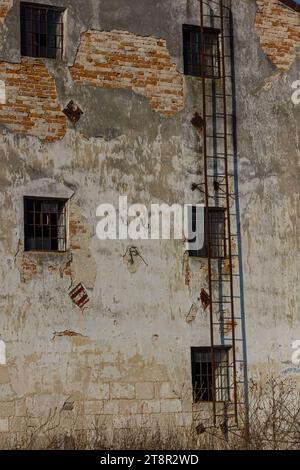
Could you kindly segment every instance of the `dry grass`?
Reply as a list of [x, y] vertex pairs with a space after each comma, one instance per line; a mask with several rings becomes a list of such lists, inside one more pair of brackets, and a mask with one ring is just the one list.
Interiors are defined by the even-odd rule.
[[8, 441], [6, 447], [13, 449], [80, 449], [103, 450], [113, 449], [132, 450], [227, 450], [231, 449], [238, 450], [246, 449], [257, 450], [300, 450], [300, 398], [299, 391], [292, 381], [270, 377], [266, 381], [250, 382], [250, 425], [248, 434], [244, 425], [245, 417], [241, 415], [241, 423], [239, 429], [232, 429], [226, 438], [221, 429], [209, 428], [202, 434], [197, 434], [197, 417], [192, 428], [176, 428], [172, 424], [163, 428], [156, 427], [155, 429], [134, 427], [124, 430], [110, 430], [104, 425], [96, 422], [93, 430], [85, 431], [77, 431], [70, 426], [71, 431], [63, 431], [61, 415], [57, 410], [52, 410], [43, 424], [20, 439], [13, 438]]

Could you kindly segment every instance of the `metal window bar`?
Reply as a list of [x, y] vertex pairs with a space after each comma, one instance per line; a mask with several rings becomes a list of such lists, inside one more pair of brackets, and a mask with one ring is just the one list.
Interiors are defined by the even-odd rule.
[[220, 77], [220, 31], [212, 28], [205, 28], [203, 39], [201, 33], [201, 29], [199, 26], [183, 25], [183, 36], [184, 58], [184, 70], [186, 75], [198, 76], [199, 77], [213, 78], [215, 79]]
[[225, 211], [220, 208], [209, 208], [210, 237], [211, 258], [226, 258], [226, 245], [225, 222]]
[[62, 252], [66, 251], [66, 200], [51, 199], [27, 198], [24, 198], [24, 229], [25, 251], [53, 251]]
[[38, 5], [34, 5], [25, 3], [21, 3], [21, 55], [26, 56], [40, 58], [59, 59], [62, 57], [63, 51], [63, 10], [55, 7], [46, 7]]
[[[210, 256], [214, 259], [226, 258], [226, 232], [225, 225], [226, 227], [225, 209], [218, 207], [209, 207], [209, 228], [205, 220], [204, 241], [204, 248], [197, 251], [190, 250], [189, 254], [193, 257], [208, 258], [208, 250], [210, 246]], [[192, 211], [188, 213], [192, 220], [191, 226], [193, 233], [198, 233], [203, 228], [199, 226], [196, 206], [192, 206]], [[210, 237], [210, 241], [208, 244], [208, 237]]]
[[200, 402], [212, 402], [214, 398], [213, 390], [215, 390], [216, 398], [216, 402], [228, 402], [230, 399], [230, 377], [229, 354], [229, 347], [214, 347], [214, 361], [216, 373], [215, 374], [215, 380], [213, 380], [211, 354], [209, 347], [192, 348], [192, 377], [194, 400], [195, 403]]

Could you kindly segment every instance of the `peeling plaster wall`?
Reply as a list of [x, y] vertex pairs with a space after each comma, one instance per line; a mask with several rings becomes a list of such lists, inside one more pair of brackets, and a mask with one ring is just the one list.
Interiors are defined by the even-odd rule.
[[107, 88], [123, 88], [131, 90], [149, 99], [152, 107], [165, 115], [174, 115], [183, 108], [183, 78], [172, 61], [164, 40], [147, 37], [138, 36], [125, 31], [102, 32], [98, 31], [88, 31], [82, 35], [81, 42], [74, 66], [71, 73], [75, 82], [83, 85], [87, 84]]
[[0, 3], [0, 22], [4, 22], [5, 19], [8, 12], [11, 8], [13, 5], [13, 0], [1, 0]]
[[279, 0], [257, 0], [256, 28], [260, 39], [261, 46], [273, 64], [277, 66], [280, 70], [285, 71], [289, 70], [296, 57], [300, 57], [300, 17], [299, 12], [288, 7]]
[[[300, 155], [299, 134], [300, 107], [293, 104], [291, 98], [293, 92], [292, 83], [300, 78], [300, 60], [293, 55], [289, 57], [281, 73], [274, 73], [274, 68], [262, 48], [254, 26], [258, 18], [262, 19], [262, 2], [257, 2], [259, 9], [255, 9], [254, 2], [238, 1], [235, 10], [237, 96], [239, 159], [239, 193], [241, 217], [245, 297], [245, 308], [247, 319], [247, 336], [250, 368], [252, 376], [274, 372], [282, 376], [288, 368], [295, 368], [295, 377], [299, 382], [299, 374], [296, 366], [292, 364], [292, 342], [300, 337], [299, 290], [299, 217], [300, 213], [299, 196], [299, 159]], [[278, 8], [280, 15], [287, 15], [279, 18], [275, 15], [274, 21], [280, 20], [286, 40], [289, 20], [293, 18], [299, 24], [300, 14], [283, 6]], [[283, 42], [282, 37], [269, 22], [269, 34], [274, 36], [273, 40], [279, 50]], [[281, 68], [282, 53], [278, 51], [278, 61], [274, 50], [273, 62]], [[300, 46], [295, 37], [293, 43], [294, 49]], [[274, 5], [272, 1], [264, 4]]]
[[6, 62], [0, 62], [0, 78], [5, 84], [6, 99], [4, 104], [0, 104], [0, 123], [5, 126], [10, 130], [19, 134], [24, 134], [36, 135], [42, 140], [51, 141], [60, 139], [65, 135], [66, 129], [66, 117], [62, 112], [61, 108], [57, 100], [57, 94], [54, 80], [50, 75], [45, 64], [41, 61], [29, 59], [22, 59], [21, 64], [13, 64]]
[[[105, 201], [118, 207], [118, 195], [128, 195], [128, 203], [202, 203], [204, 195], [189, 188], [202, 178], [201, 150], [202, 142], [190, 122], [195, 112], [201, 112], [201, 86], [197, 78], [183, 77], [181, 30], [183, 23], [199, 24], [199, 1], [186, 0], [157, 2], [142, 0], [130, 2], [126, 0], [49, 2], [67, 7], [66, 46], [64, 62], [42, 61], [24, 68], [23, 78], [37, 66], [51, 92], [40, 102], [32, 86], [25, 114], [38, 107], [40, 115], [25, 132], [9, 92], [9, 78], [3, 77], [8, 84], [8, 101], [18, 121], [15, 127], [3, 120], [3, 109], [0, 104], [0, 218], [1, 224], [0, 247], [0, 336], [6, 346], [6, 365], [0, 366], [0, 436], [2, 446], [11, 435], [19, 442], [48, 418], [51, 410], [54, 423], [59, 414], [62, 433], [71, 429], [90, 431], [102, 423], [110, 433], [136, 424], [142, 426], [171, 423], [180, 426], [189, 426], [193, 420], [191, 381], [190, 347], [209, 344], [209, 318], [199, 299], [201, 288], [207, 288], [207, 262], [186, 257], [184, 241], [99, 241], [95, 236], [97, 206]], [[274, 77], [274, 69], [261, 47], [256, 28], [257, 13], [255, 0], [233, 1], [235, 29], [239, 156], [239, 173], [245, 292], [250, 369], [252, 374], [282, 371], [291, 361], [291, 339], [299, 339], [299, 239], [298, 163], [299, 159], [299, 109], [291, 103], [291, 83], [299, 77], [299, 62], [296, 58], [288, 71]], [[90, 49], [82, 50], [85, 31], [100, 39], [127, 33], [128, 37], [162, 48], [176, 80], [177, 104], [171, 115], [165, 112], [165, 97], [162, 93], [156, 106], [152, 100], [156, 92], [150, 83], [137, 91], [133, 83], [122, 86], [113, 79], [114, 89], [99, 85], [97, 66], [93, 80], [89, 77], [91, 64], [96, 64], [97, 56], [87, 63], [87, 80], [75, 71], [89, 58]], [[24, 253], [23, 226], [23, 195], [68, 198], [69, 233], [67, 252], [62, 254]], [[14, 74], [22, 68], [18, 47], [18, 1], [6, 18], [7, 34], [2, 39], [1, 70], [12, 69]], [[83, 282], [90, 300], [83, 311], [69, 298], [70, 289]], [[67, 122], [61, 111], [72, 98], [84, 112], [76, 126]], [[57, 105], [59, 125], [46, 123], [48, 112], [41, 114], [45, 102]], [[134, 256], [132, 265], [127, 252], [134, 244], [144, 260]], [[112, 62], [113, 73], [124, 74], [122, 58], [120, 71]], [[157, 65], [148, 72], [151, 78]]]

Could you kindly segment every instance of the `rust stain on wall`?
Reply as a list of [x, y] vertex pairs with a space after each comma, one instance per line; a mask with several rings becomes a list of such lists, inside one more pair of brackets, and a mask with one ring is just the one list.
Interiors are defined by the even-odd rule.
[[183, 79], [172, 60], [168, 51], [165, 40], [148, 37], [137, 36], [129, 32], [116, 30], [109, 32], [91, 30], [82, 34], [80, 45], [75, 63], [71, 70], [73, 78], [77, 84], [116, 89], [121, 88], [130, 90], [149, 99], [152, 108], [167, 116], [173, 116], [183, 108], [184, 102]]
[[67, 124], [66, 117], [63, 113], [57, 99], [57, 93], [54, 79], [50, 75], [44, 63], [38, 60], [25, 58], [20, 64], [12, 64], [4, 61], [0, 61], [0, 79], [5, 83], [6, 93], [6, 104], [0, 104], [0, 123], [3, 124], [10, 130], [17, 133], [33, 135], [39, 137], [42, 141], [51, 142], [63, 138], [66, 132]]
[[233, 322], [228, 320], [224, 322], [224, 328], [223, 326], [224, 335], [227, 336], [237, 327], [237, 322], [235, 321]]
[[36, 262], [25, 256], [23, 256], [21, 263], [21, 267], [20, 271], [22, 276], [23, 282], [28, 282], [32, 280], [38, 274], [38, 270]]
[[72, 269], [72, 259], [61, 265], [57, 266], [51, 265], [48, 266], [48, 270], [50, 274], [55, 275], [61, 278], [61, 280], [64, 276], [68, 277], [72, 277], [73, 274]]
[[278, 0], [257, 0], [256, 30], [257, 30], [261, 46], [264, 51], [273, 64], [283, 71], [288, 71], [297, 56], [299, 57], [299, 53], [297, 50], [300, 40], [300, 14], [292, 9], [287, 7]]
[[2, 22], [3, 23], [9, 10], [12, 8], [13, 4], [13, 0], [0, 0], [0, 22]]
[[189, 323], [193, 322], [196, 318], [198, 311], [198, 309], [196, 305], [194, 303], [191, 307], [189, 312], [187, 316], [186, 317], [186, 322]]
[[185, 277], [185, 285], [189, 287], [189, 289], [191, 288], [192, 278], [192, 272], [190, 268], [190, 263], [189, 254], [187, 253], [185, 253], [183, 259], [183, 273]]
[[89, 289], [94, 287], [97, 271], [96, 263], [91, 253], [91, 241], [94, 235], [94, 231], [93, 227], [86, 217], [82, 213], [81, 209], [76, 198], [70, 202], [69, 230], [70, 238], [70, 249], [72, 253], [72, 262], [69, 266], [69, 271], [74, 279], [81, 282]]
[[80, 337], [84, 338], [85, 336], [79, 333], [73, 331], [67, 330], [60, 332], [55, 332], [53, 335], [52, 341], [58, 337]]

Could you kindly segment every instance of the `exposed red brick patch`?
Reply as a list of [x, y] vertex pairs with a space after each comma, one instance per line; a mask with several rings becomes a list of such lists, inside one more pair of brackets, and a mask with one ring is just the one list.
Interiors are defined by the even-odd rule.
[[3, 22], [9, 10], [12, 8], [13, 4], [13, 0], [0, 0], [0, 22]]
[[26, 282], [27, 282], [33, 279], [33, 277], [37, 276], [37, 263], [28, 258], [24, 256], [22, 260], [21, 266], [22, 272], [23, 281]]
[[105, 88], [128, 89], [149, 99], [151, 107], [165, 115], [174, 115], [183, 108], [183, 78], [172, 61], [166, 45], [166, 41], [152, 37], [141, 37], [125, 31], [118, 31], [104, 32], [92, 30], [82, 34], [81, 41], [75, 63], [71, 70], [72, 76], [76, 83], [83, 85], [87, 84]]
[[59, 276], [61, 278], [65, 277], [63, 276], [71, 277], [73, 276], [72, 265], [72, 260], [70, 260], [65, 263], [66, 264], [52, 266], [54, 265], [52, 265], [48, 266], [48, 270], [50, 274]]
[[57, 99], [57, 93], [54, 79], [51, 77], [44, 63], [38, 60], [25, 58], [20, 64], [12, 64], [4, 61], [0, 61], [0, 79], [5, 83], [6, 95], [6, 104], [0, 104], [0, 123], [6, 125], [8, 129], [18, 133], [34, 135], [45, 141], [49, 142], [61, 139], [65, 134], [67, 125], [66, 117], [63, 113]]
[[269, 58], [280, 70], [285, 71], [289, 70], [296, 57], [299, 56], [296, 49], [300, 42], [300, 13], [287, 6], [279, 0], [257, 0], [257, 4], [258, 8], [256, 18], [256, 28], [260, 39], [261, 47]]

